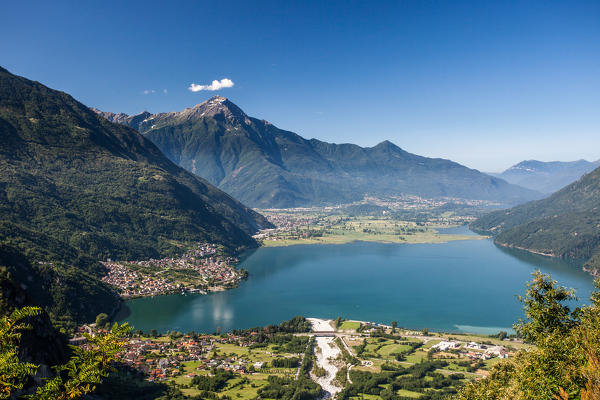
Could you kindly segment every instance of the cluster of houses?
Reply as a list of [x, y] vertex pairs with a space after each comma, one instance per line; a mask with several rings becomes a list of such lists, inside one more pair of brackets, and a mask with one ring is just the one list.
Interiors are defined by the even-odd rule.
[[254, 235], [254, 239], [266, 240], [264, 239], [275, 240], [280, 240], [281, 238], [280, 233], [288, 232], [301, 227], [320, 224], [319, 218], [315, 217], [309, 217], [301, 214], [287, 213], [267, 213], [265, 215], [270, 222], [278, 228], [261, 230], [258, 234]]
[[124, 351], [117, 356], [120, 363], [127, 365], [132, 368], [147, 376], [150, 381], [159, 380], [165, 380], [169, 377], [180, 375], [181, 363], [187, 361], [201, 360], [203, 351], [202, 344], [188, 337], [178, 341], [160, 342], [149, 339], [143, 340], [139, 338], [132, 338], [124, 345]]
[[509, 353], [505, 347], [497, 345], [487, 345], [474, 342], [465, 343], [454, 341], [442, 341], [432, 346], [432, 349], [442, 352], [451, 351], [457, 351], [461, 354], [473, 360], [479, 359], [483, 360], [487, 360], [494, 357], [505, 358], [509, 358]]
[[[108, 260], [102, 263], [108, 271], [102, 280], [107, 283], [117, 288], [123, 297], [130, 297], [151, 296], [177, 292], [203, 292], [202, 288], [217, 290], [223, 286], [237, 283], [243, 276], [232, 266], [237, 260], [230, 257], [225, 257], [217, 255], [218, 248], [215, 244], [203, 243], [178, 258], [151, 259], [142, 261], [116, 261]], [[178, 282], [168, 276], [167, 272], [171, 270], [195, 270], [201, 278], [196, 282]]]
[[288, 213], [268, 213], [267, 218], [271, 223], [279, 228], [287, 229], [287, 230], [309, 225], [317, 223], [319, 219], [315, 217], [310, 217], [302, 214]]
[[[244, 347], [250, 346], [253, 342], [244, 337], [230, 334], [225, 337], [205, 335], [192, 336], [188, 335], [166, 341], [157, 339], [136, 337], [131, 338], [125, 343], [123, 351], [116, 356], [119, 362], [132, 368], [145, 376], [151, 381], [163, 381], [178, 375], [184, 375], [190, 378], [198, 375], [197, 371], [207, 370], [218, 368], [243, 373], [260, 370], [264, 367], [264, 362], [253, 362], [238, 356], [218, 352], [218, 343], [224, 344], [229, 343]], [[183, 363], [190, 361], [198, 361], [195, 371], [184, 370]]]

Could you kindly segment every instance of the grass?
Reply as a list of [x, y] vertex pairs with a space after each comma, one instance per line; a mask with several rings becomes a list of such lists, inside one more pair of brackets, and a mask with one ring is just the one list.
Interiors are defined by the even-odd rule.
[[344, 244], [358, 241], [388, 243], [407, 243], [411, 244], [436, 243], [446, 243], [452, 241], [481, 239], [481, 236], [446, 234], [428, 233], [418, 234], [407, 236], [400, 236], [380, 234], [362, 234], [358, 233], [349, 235], [326, 235], [322, 237], [312, 238], [291, 239], [269, 240], [263, 240], [263, 247], [282, 247], [294, 245], [309, 244]]
[[351, 330], [355, 331], [360, 327], [360, 323], [359, 322], [349, 321], [344, 321], [338, 328], [338, 330]]
[[[225, 344], [217, 343], [215, 349], [219, 355], [233, 355], [248, 360], [248, 364], [252, 364], [258, 361], [264, 362], [265, 366], [258, 372], [243, 375], [229, 381], [227, 387], [218, 393], [221, 397], [225, 395], [233, 399], [239, 399], [246, 400], [255, 399], [258, 395], [258, 390], [267, 384], [267, 380], [269, 375], [293, 377], [296, 372], [296, 368], [269, 368], [270, 363], [275, 357], [286, 356], [292, 356], [288, 353], [279, 353], [274, 357], [273, 344], [265, 348], [251, 349], [233, 344]], [[200, 361], [189, 361], [181, 363], [185, 372], [178, 376], [168, 379], [175, 382], [185, 395], [192, 396], [200, 395], [200, 391], [194, 387], [187, 387], [191, 382], [193, 378], [187, 377], [188, 374], [205, 375], [210, 372], [207, 370], [196, 370], [201, 363]], [[249, 379], [250, 383], [242, 383], [243, 378]]]
[[382, 399], [380, 397], [376, 395], [366, 394], [360, 394], [360, 397], [356, 396], [357, 397], [351, 397], [351, 399], [356, 400], [364, 399], [365, 400], [378, 400]]
[[410, 363], [418, 363], [425, 359], [427, 359], [427, 353], [419, 350], [418, 350], [413, 353], [407, 356], [405, 361], [409, 362]]
[[[342, 219], [338, 216], [335, 217], [322, 217], [320, 224], [299, 227], [297, 230], [281, 232], [274, 238], [263, 240], [263, 247], [278, 247], [302, 244], [342, 244], [357, 241], [392, 243], [444, 243], [459, 240], [469, 240], [485, 238], [485, 236], [449, 234], [440, 234], [432, 227], [425, 227], [419, 226], [412, 222], [394, 220], [389, 218], [381, 217], [346, 217]], [[320, 237], [299, 237], [304, 233], [320, 233]]]
[[387, 344], [380, 348], [377, 352], [379, 354], [384, 358], [388, 359], [392, 359], [396, 358], [392, 354], [396, 353], [409, 350], [411, 349], [411, 347], [407, 345], [396, 344], [390, 343], [392, 344]]
[[[250, 383], [239, 385], [242, 380], [241, 378], [236, 378], [229, 381], [227, 387], [218, 394], [221, 396], [226, 395], [234, 399], [241, 399], [246, 400], [255, 399], [258, 395], [258, 390], [267, 384], [267, 378], [268, 374], [258, 373], [245, 375], [243, 376], [250, 380]], [[184, 394], [190, 396], [195, 396], [200, 395], [201, 391], [196, 388], [192, 387], [190, 388], [183, 388], [181, 389]], [[185, 378], [188, 380], [185, 384], [191, 382], [191, 378]], [[181, 381], [176, 381], [176, 383], [181, 384]], [[250, 386], [254, 383], [254, 387]]]
[[428, 342], [424, 344], [422, 348], [427, 349], [429, 349], [435, 345], [441, 342], [441, 340], [429, 340]]
[[396, 393], [400, 396], [414, 398], [418, 398], [422, 396], [422, 393], [415, 392], [403, 389], [399, 389]]

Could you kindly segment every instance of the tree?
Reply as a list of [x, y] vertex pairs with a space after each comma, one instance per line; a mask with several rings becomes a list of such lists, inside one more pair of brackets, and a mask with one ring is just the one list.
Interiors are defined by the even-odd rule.
[[0, 319], [0, 399], [6, 399], [10, 397], [13, 392], [22, 388], [29, 377], [34, 375], [37, 369], [36, 365], [29, 363], [22, 363], [18, 357], [18, 347], [21, 336], [21, 331], [31, 329], [31, 325], [21, 322], [26, 318], [37, 316], [41, 314], [41, 309], [29, 307], [18, 310], [14, 310], [11, 314]]
[[[122, 339], [132, 328], [126, 323], [122, 325], [115, 324], [109, 333], [95, 336], [84, 334], [89, 343], [84, 347], [72, 346], [73, 355], [66, 364], [54, 366], [55, 376], [46, 380], [44, 384], [37, 387], [35, 393], [27, 397], [32, 400], [63, 400], [79, 398], [95, 390], [96, 385], [102, 382], [111, 370], [111, 364], [115, 357], [122, 349]], [[24, 363], [18, 357], [18, 353], [22, 331], [32, 329], [31, 325], [22, 321], [27, 318], [34, 318], [42, 313], [40, 308], [30, 307], [14, 310], [10, 315], [0, 318], [0, 399], [14, 398], [17, 394], [37, 371], [38, 366], [30, 363]]]
[[158, 335], [158, 333], [156, 329], [151, 329], [150, 334], [150, 336], [156, 338]]
[[489, 400], [512, 399], [517, 400], [556, 399], [565, 400], [572, 399], [591, 400], [600, 398], [600, 280], [596, 280], [596, 291], [591, 295], [592, 305], [571, 310], [566, 302], [575, 298], [573, 290], [559, 286], [549, 276], [536, 272], [528, 288], [525, 296], [521, 298], [527, 319], [518, 323], [515, 328], [524, 339], [537, 346], [529, 350], [517, 353], [515, 357], [496, 364], [490, 372], [489, 377], [466, 385], [454, 399], [459, 400]]
[[109, 320], [109, 316], [105, 313], [101, 313], [97, 315], [95, 321], [97, 327], [99, 328], [103, 328], [108, 324]]
[[49, 380], [42, 386], [37, 388], [36, 393], [32, 396], [32, 400], [67, 400], [79, 398], [94, 391], [97, 385], [101, 383], [114, 369], [111, 365], [116, 355], [123, 350], [123, 339], [133, 328], [126, 323], [121, 325], [115, 323], [108, 334], [95, 336], [84, 334], [88, 341], [85, 347], [72, 346], [74, 354], [66, 364], [53, 367], [57, 373], [55, 377]]
[[396, 333], [395, 332], [397, 325], [397, 321], [392, 321], [391, 326], [392, 324], [392, 333]]
[[342, 322], [342, 319], [339, 315], [334, 322], [335, 328], [339, 328], [341, 326]]
[[545, 275], [536, 270], [532, 282], [528, 283], [528, 289], [525, 296], [519, 296], [519, 300], [524, 304], [524, 309], [527, 321], [520, 320], [515, 327], [520, 336], [530, 343], [538, 343], [549, 335], [555, 334], [563, 334], [569, 331], [579, 322], [578, 317], [579, 309], [571, 311], [569, 307], [565, 302], [576, 300], [573, 289], [557, 286], [557, 282], [551, 279], [549, 275]]

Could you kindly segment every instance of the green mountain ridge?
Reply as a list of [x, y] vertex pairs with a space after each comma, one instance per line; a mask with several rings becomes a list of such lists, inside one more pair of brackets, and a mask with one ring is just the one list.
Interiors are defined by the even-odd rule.
[[251, 235], [259, 229], [272, 226], [266, 219], [207, 182], [177, 166], [167, 159], [155, 145], [131, 128], [109, 122], [66, 94], [10, 73], [3, 68], [0, 72], [0, 250], [0, 263], [36, 303], [45, 305], [51, 315], [77, 321], [89, 320], [100, 312], [110, 312], [118, 307], [118, 299], [110, 289], [99, 280], [104, 271], [98, 260], [108, 259], [144, 259], [179, 254], [183, 245], [198, 242], [217, 243], [232, 251], [257, 245]]
[[314, 139], [308, 140], [292, 132], [279, 129], [268, 122], [247, 116], [240, 108], [224, 97], [216, 96], [207, 101], [179, 112], [152, 114], [146, 112], [133, 116], [96, 111], [108, 119], [137, 129], [160, 148], [172, 161], [207, 180], [250, 206], [264, 208], [281, 208], [351, 202], [363, 199], [364, 195], [385, 196], [409, 194], [432, 198], [439, 197], [450, 197], [485, 200], [513, 204], [541, 197], [540, 193], [519, 187], [448, 160], [423, 157], [406, 152], [387, 140], [373, 147], [362, 147], [352, 144], [333, 144]]
[[600, 272], [600, 168], [598, 168], [545, 199], [534, 201], [506, 210], [495, 211], [480, 218], [471, 224], [471, 228], [477, 231], [494, 234], [496, 243], [503, 246], [516, 247], [543, 254], [559, 257], [577, 258], [586, 260], [586, 267], [596, 274]]

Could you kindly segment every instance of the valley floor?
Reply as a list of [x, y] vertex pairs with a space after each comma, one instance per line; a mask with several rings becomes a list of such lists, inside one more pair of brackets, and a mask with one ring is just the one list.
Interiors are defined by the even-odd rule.
[[333, 215], [301, 212], [289, 210], [285, 211], [264, 213], [278, 228], [260, 231], [255, 237], [266, 247], [276, 247], [303, 244], [342, 244], [357, 241], [362, 241], [388, 243], [445, 243], [450, 241], [483, 239], [488, 237], [478, 235], [459, 233], [444, 233], [442, 229], [462, 226], [456, 224], [456, 219], [452, 218], [418, 222], [403, 220], [387, 216], [365, 216]]
[[[324, 390], [325, 398], [379, 398], [383, 390], [392, 390], [398, 395], [415, 398], [434, 393], [451, 393], [467, 381], [486, 376], [488, 368], [503, 358], [512, 356], [515, 352], [529, 346], [517, 341], [478, 335], [448, 334], [413, 331], [362, 321], [328, 320], [312, 318], [304, 320], [312, 326], [310, 333], [273, 333], [272, 329], [248, 330], [224, 334], [171, 333], [167, 335], [137, 333], [127, 340], [124, 351], [119, 355], [120, 362], [140, 372], [148, 381], [174, 384], [182, 393], [189, 396], [206, 395], [250, 400], [277, 388], [300, 384], [300, 372], [307, 355], [314, 354], [314, 361], [308, 375]], [[383, 382], [389, 382], [369, 389], [367, 382]], [[84, 326], [81, 331], [93, 329]]]

